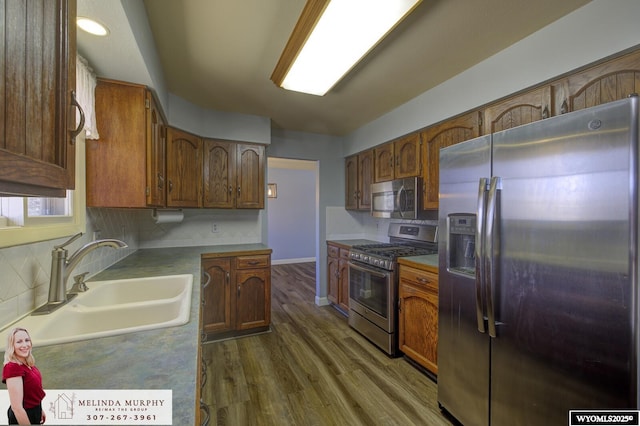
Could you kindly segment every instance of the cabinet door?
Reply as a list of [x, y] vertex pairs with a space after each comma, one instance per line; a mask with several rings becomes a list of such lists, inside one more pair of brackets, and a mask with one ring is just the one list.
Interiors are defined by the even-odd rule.
[[640, 50], [626, 55], [606, 62], [570, 76], [558, 83], [554, 88], [558, 93], [554, 92], [558, 108], [558, 114], [582, 109], [625, 98], [634, 93], [640, 93]]
[[350, 210], [357, 210], [358, 208], [358, 155], [353, 155], [345, 158], [345, 209]]
[[345, 312], [349, 312], [349, 276], [348, 259], [340, 258], [338, 263], [339, 277], [339, 285], [338, 304], [341, 309]]
[[148, 195], [150, 191], [146, 168], [150, 148], [147, 130], [151, 125], [150, 119], [151, 111], [146, 105], [148, 93], [146, 86], [112, 80], [98, 79], [95, 91], [95, 107], [100, 139], [96, 140], [90, 139], [86, 140], [86, 202], [89, 207], [147, 208]]
[[204, 140], [203, 195], [203, 206], [210, 208], [232, 208], [234, 205], [235, 183], [236, 147], [234, 143], [207, 139]]
[[147, 89], [146, 94], [147, 115], [146, 113], [146, 145], [147, 151], [146, 155], [147, 187], [146, 193], [147, 197], [146, 202], [147, 206], [160, 207], [165, 206], [166, 202], [165, 180], [166, 170], [165, 162], [166, 132], [166, 123], [151, 92]]
[[327, 250], [328, 250], [327, 265], [327, 297], [330, 302], [334, 304], [338, 304], [339, 290], [339, 281], [340, 277], [339, 268], [339, 256], [338, 258], [339, 248], [334, 246], [328, 245]]
[[75, 88], [76, 32], [76, 0], [2, 1], [0, 19], [2, 26], [2, 42], [0, 46], [0, 137], [0, 193], [12, 195], [55, 196], [65, 196], [65, 190], [75, 188], [75, 150], [73, 133], [75, 129], [75, 110], [71, 108], [72, 94]]
[[242, 330], [259, 327], [267, 327], [270, 323], [271, 303], [270, 280], [270, 270], [266, 268], [260, 269], [236, 270], [236, 330]]
[[388, 181], [394, 179], [394, 165], [395, 161], [394, 154], [394, 148], [393, 143], [387, 143], [387, 144], [374, 148], [374, 181], [377, 182]]
[[235, 304], [235, 293], [232, 289], [232, 258], [217, 258], [213, 259], [205, 259], [202, 263], [202, 270], [210, 275], [210, 281], [208, 285], [202, 289], [202, 313], [203, 331], [206, 333], [216, 333], [233, 330], [235, 321], [235, 312], [233, 308]]
[[438, 328], [438, 297], [436, 293], [417, 286], [408, 285], [401, 280], [399, 291], [400, 306], [399, 325], [399, 348], [406, 355], [437, 375], [437, 350]]
[[422, 174], [423, 178], [423, 207], [425, 210], [430, 209], [437, 209], [439, 204], [439, 152], [441, 148], [447, 147], [479, 136], [480, 132], [480, 112], [472, 112], [462, 116], [452, 119], [431, 127], [423, 132], [422, 158], [423, 166]]
[[358, 196], [357, 199], [358, 203], [357, 206], [358, 210], [371, 210], [371, 185], [373, 182], [373, 151], [369, 150], [358, 154], [357, 192]]
[[551, 103], [551, 86], [544, 86], [508, 99], [507, 99], [485, 109], [484, 114], [484, 119], [483, 134], [493, 133], [544, 119], [550, 117], [552, 108]]
[[394, 179], [418, 176], [420, 173], [420, 133], [415, 133], [394, 141], [395, 164]]
[[236, 185], [237, 187], [235, 207], [247, 209], [264, 209], [264, 188], [265, 184], [264, 179], [265, 148], [263, 145], [251, 144], [237, 144], [236, 163]]
[[202, 206], [201, 187], [202, 189], [202, 142], [200, 138], [196, 136], [174, 128], [169, 128], [168, 132], [167, 147], [167, 207], [189, 207], [196, 208]]

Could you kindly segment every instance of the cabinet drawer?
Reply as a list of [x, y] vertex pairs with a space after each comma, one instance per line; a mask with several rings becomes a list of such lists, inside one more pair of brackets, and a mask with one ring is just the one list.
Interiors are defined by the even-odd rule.
[[424, 288], [431, 291], [438, 292], [438, 278], [437, 274], [402, 265], [400, 268], [400, 281], [410, 283]]
[[327, 247], [327, 252], [328, 256], [333, 257], [339, 257], [339, 254], [340, 250], [337, 246], [329, 245]]
[[342, 249], [341, 247], [340, 252], [340, 258], [347, 259], [348, 261], [350, 252], [348, 249]]
[[270, 255], [248, 255], [246, 256], [240, 256], [236, 257], [236, 269], [266, 268], [270, 266]]

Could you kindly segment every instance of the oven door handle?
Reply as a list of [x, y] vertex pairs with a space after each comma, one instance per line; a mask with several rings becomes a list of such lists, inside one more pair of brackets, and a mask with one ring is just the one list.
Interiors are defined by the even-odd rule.
[[349, 267], [372, 275], [377, 276], [381, 278], [385, 278], [385, 279], [389, 277], [389, 273], [382, 273], [375, 270], [357, 265], [351, 262], [348, 262]]

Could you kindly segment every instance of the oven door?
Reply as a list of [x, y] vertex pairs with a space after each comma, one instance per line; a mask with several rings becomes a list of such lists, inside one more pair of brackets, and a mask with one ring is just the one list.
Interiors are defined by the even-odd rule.
[[395, 309], [396, 291], [393, 272], [360, 264], [349, 262], [349, 281], [350, 309], [356, 312], [390, 334], [395, 331]]

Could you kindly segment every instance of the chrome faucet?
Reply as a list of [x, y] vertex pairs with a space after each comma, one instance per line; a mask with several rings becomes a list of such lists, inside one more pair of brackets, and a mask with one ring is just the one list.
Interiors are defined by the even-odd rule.
[[50, 283], [47, 303], [33, 312], [33, 315], [38, 315], [51, 313], [57, 308], [68, 302], [66, 287], [70, 274], [83, 258], [92, 251], [100, 247], [124, 248], [128, 247], [125, 242], [115, 239], [106, 239], [96, 240], [88, 243], [79, 249], [68, 258], [68, 251], [64, 248], [82, 236], [82, 233], [78, 233], [61, 245], [55, 246], [52, 252], [52, 259]]

